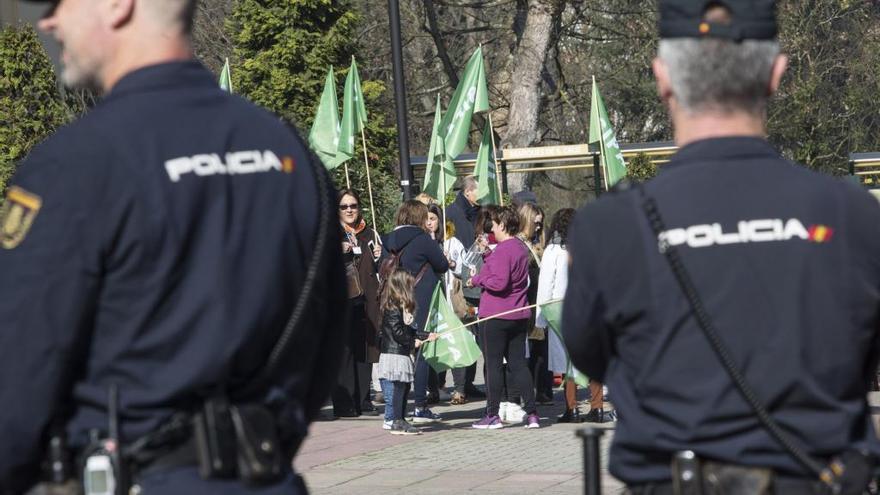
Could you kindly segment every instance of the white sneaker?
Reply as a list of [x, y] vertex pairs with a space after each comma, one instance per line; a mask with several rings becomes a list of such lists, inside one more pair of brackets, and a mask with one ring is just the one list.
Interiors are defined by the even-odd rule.
[[512, 404], [508, 402], [501, 402], [499, 405], [498, 415], [502, 423], [507, 422], [508, 422], [507, 415], [508, 407]]
[[391, 420], [387, 421], [383, 420], [383, 430], [392, 430], [393, 420]]
[[515, 403], [508, 403], [506, 410], [506, 419], [502, 417], [502, 421], [510, 423], [522, 423], [526, 416], [526, 413], [521, 406]]

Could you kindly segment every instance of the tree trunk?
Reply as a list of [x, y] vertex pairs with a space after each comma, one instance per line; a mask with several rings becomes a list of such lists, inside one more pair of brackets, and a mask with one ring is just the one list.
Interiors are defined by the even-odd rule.
[[[501, 144], [501, 148], [512, 148], [527, 147], [539, 142], [538, 123], [542, 102], [542, 74], [555, 29], [557, 19], [561, 15], [565, 5], [565, 0], [529, 0], [529, 10], [520, 42], [513, 55], [513, 68], [510, 81], [510, 107], [508, 111], [506, 131]], [[507, 178], [508, 190], [512, 194], [521, 191], [525, 183], [525, 174], [509, 174]]]

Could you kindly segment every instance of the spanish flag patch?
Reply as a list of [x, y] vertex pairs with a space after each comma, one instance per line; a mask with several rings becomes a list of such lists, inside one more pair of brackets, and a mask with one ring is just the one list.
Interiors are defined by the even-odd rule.
[[16, 248], [26, 237], [42, 205], [42, 201], [40, 197], [14, 185], [9, 190], [0, 211], [0, 247], [9, 250]]

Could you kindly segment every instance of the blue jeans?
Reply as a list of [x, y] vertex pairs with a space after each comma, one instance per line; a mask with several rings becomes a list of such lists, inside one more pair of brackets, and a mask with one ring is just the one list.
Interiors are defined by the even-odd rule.
[[384, 400], [385, 405], [384, 414], [384, 420], [387, 422], [393, 420], [393, 393], [394, 387], [392, 382], [388, 380], [380, 378], [380, 385]]

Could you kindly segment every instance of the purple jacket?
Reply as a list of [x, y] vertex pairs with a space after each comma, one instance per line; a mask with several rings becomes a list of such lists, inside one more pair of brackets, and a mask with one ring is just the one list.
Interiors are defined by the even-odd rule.
[[[479, 317], [484, 318], [518, 308], [524, 308], [528, 306], [527, 290], [529, 283], [528, 273], [529, 259], [529, 254], [527, 249], [521, 241], [515, 238], [511, 238], [498, 244], [494, 251], [485, 257], [483, 266], [478, 275], [472, 278], [473, 285], [484, 289], [479, 303]], [[531, 309], [524, 309], [498, 318], [509, 320], [529, 319], [531, 315]]]

